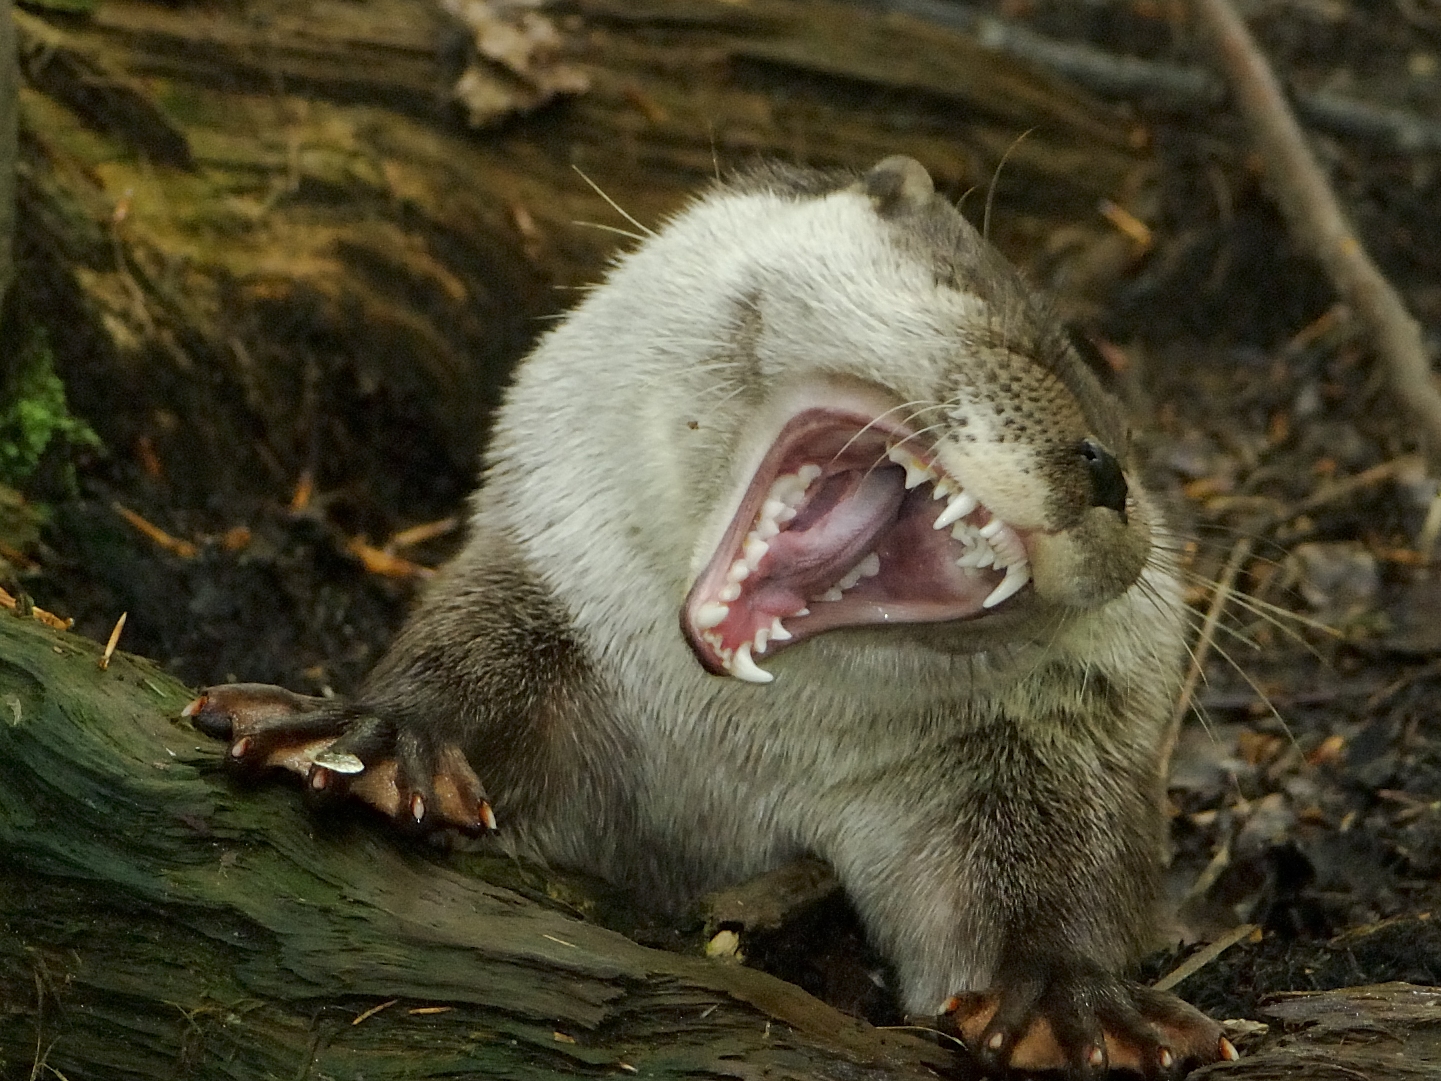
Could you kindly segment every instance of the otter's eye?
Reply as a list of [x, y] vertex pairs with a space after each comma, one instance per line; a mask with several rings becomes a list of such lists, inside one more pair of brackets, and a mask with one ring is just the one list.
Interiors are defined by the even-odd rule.
[[1090, 476], [1092, 490], [1091, 505], [1111, 508], [1119, 513], [1124, 523], [1126, 518], [1127, 485], [1119, 464], [1113, 456], [1095, 440], [1088, 438], [1082, 441], [1079, 447], [1081, 456], [1085, 462]]

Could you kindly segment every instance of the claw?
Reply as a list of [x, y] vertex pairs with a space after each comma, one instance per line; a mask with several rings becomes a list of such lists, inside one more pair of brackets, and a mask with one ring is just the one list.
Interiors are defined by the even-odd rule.
[[365, 766], [362, 760], [354, 754], [325, 750], [314, 756], [315, 764], [335, 773], [349, 775], [359, 774], [364, 771]]
[[249, 777], [279, 768], [305, 777], [305, 790], [315, 803], [331, 803], [347, 796], [367, 804], [408, 829], [456, 828], [471, 833], [496, 830], [496, 819], [484, 788], [458, 743], [439, 743], [425, 753], [407, 755], [403, 764], [397, 750], [397, 727], [383, 712], [367, 712], [338, 701], [304, 696], [275, 686], [259, 684], [224, 684], [206, 689], [183, 708], [180, 714], [201, 732], [228, 742], [227, 764], [233, 772]]
[[[1071, 1071], [1077, 1075], [1135, 1073], [1151, 1078], [1174, 1077], [1193, 1066], [1215, 1061], [1236, 1061], [1236, 1050], [1219, 1032], [1219, 1026], [1180, 999], [1098, 974], [1095, 988], [1087, 982], [1055, 985], [1037, 997], [1030, 1011], [1022, 1011], [1006, 989], [964, 993], [947, 998], [940, 1010], [976, 1058], [988, 1069], [1029, 1074]], [[1121, 995], [1126, 1008], [1106, 1007], [1107, 996]], [[1080, 1023], [1069, 1012], [1081, 1010]]]

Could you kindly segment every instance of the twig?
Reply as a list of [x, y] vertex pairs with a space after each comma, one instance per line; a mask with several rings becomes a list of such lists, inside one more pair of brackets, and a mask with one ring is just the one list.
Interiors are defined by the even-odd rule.
[[1251, 935], [1258, 929], [1255, 924], [1243, 924], [1224, 935], [1188, 959], [1154, 984], [1154, 989], [1161, 991], [1168, 991], [1215, 959], [1226, 950]]
[[107, 670], [122, 633], [128, 617], [128, 612], [122, 612], [112, 630], [101, 657], [98, 662], [98, 667], [103, 671]]
[[112, 509], [138, 531], [160, 547], [184, 559], [193, 559], [198, 553], [198, 547], [190, 541], [175, 537], [152, 523], [136, 512], [115, 500], [112, 504]]
[[1441, 126], [1434, 121], [1403, 110], [1388, 108], [1351, 100], [1328, 93], [1297, 94], [1296, 107], [1309, 125], [1336, 135], [1352, 137], [1385, 144], [1399, 151], [1414, 153], [1431, 152], [1441, 148]]
[[1422, 469], [1425, 465], [1417, 456], [1404, 455], [1372, 467], [1323, 487], [1288, 507], [1277, 516], [1277, 521], [1268, 525], [1291, 520], [1336, 502], [1346, 500], [1369, 488]]
[[[1142, 102], [1149, 107], [1176, 112], [1210, 111], [1225, 99], [1225, 83], [1201, 66], [1117, 54], [1091, 43], [1058, 40], [950, 0], [871, 0], [871, 5], [973, 35], [984, 47], [1018, 59], [1107, 98]], [[1382, 144], [1393, 150], [1412, 153], [1441, 150], [1441, 123], [1411, 111], [1344, 98], [1328, 92], [1297, 93], [1296, 106], [1309, 125], [1335, 135]]]
[[1394, 393], [1418, 423], [1433, 461], [1441, 459], [1441, 395], [1432, 382], [1430, 368], [1419, 325], [1406, 310], [1400, 298], [1366, 254], [1307, 144], [1278, 81], [1229, 0], [1194, 0], [1200, 22], [1211, 37], [1220, 62], [1232, 86], [1235, 98], [1250, 128], [1275, 195], [1294, 233], [1321, 263], [1337, 289], [1369, 331], [1388, 372]]
[[1163, 748], [1162, 764], [1169, 764], [1181, 725], [1195, 695], [1197, 686], [1204, 675], [1204, 667], [1213, 643], [1216, 628], [1226, 605], [1232, 594], [1236, 578], [1252, 552], [1255, 543], [1251, 537], [1243, 537], [1235, 546], [1218, 579], [1192, 655], [1192, 662], [1184, 681], [1181, 693], [1173, 713]]
[[9, 609], [21, 617], [28, 616], [54, 629], [64, 631], [71, 629], [74, 624], [74, 618], [62, 618], [36, 606], [22, 594], [21, 598], [16, 598], [0, 587], [0, 606]]

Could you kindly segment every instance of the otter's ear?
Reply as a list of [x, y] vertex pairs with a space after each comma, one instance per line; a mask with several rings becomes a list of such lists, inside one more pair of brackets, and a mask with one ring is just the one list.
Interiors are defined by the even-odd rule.
[[893, 217], [918, 210], [927, 205], [934, 193], [933, 181], [924, 167], [912, 158], [898, 155], [884, 159], [872, 168], [861, 178], [860, 185], [872, 201], [878, 214], [883, 217]]

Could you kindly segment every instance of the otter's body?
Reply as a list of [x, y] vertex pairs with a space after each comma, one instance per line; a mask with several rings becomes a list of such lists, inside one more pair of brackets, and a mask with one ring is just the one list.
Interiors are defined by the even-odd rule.
[[411, 822], [478, 826], [494, 812], [503, 842], [524, 856], [594, 872], [668, 907], [811, 852], [830, 861], [897, 976], [906, 1009], [932, 1014], [955, 992], [991, 992], [1000, 1009], [984, 1027], [983, 1052], [1004, 1063], [1037, 1014], [1047, 1019], [1069, 1063], [1091, 1067], [1129, 1033], [1147, 1071], [1166, 1070], [1172, 1036], [1135, 1035], [1166, 1013], [1125, 992], [1115, 975], [1149, 946], [1158, 925], [1158, 871], [1164, 840], [1162, 746], [1184, 654], [1181, 607], [1152, 501], [1125, 476], [1125, 423], [1027, 289], [906, 159], [889, 159], [861, 179], [770, 171], [713, 191], [629, 256], [522, 364], [498, 421], [468, 541], [354, 701], [339, 707], [291, 697], [279, 708], [254, 688], [217, 688], [197, 706], [203, 723], [232, 735], [235, 760], [308, 770], [314, 789], [348, 790]]

